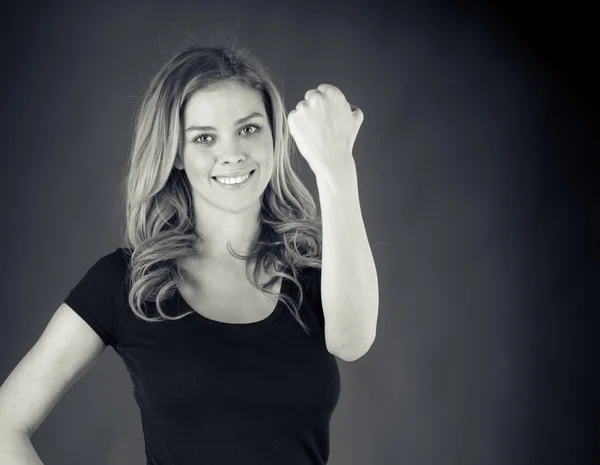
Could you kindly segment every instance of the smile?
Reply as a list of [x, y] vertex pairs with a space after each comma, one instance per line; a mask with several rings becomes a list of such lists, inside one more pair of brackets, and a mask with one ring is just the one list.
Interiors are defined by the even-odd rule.
[[246, 175], [232, 178], [226, 177], [213, 177], [213, 179], [217, 181], [217, 183], [223, 187], [230, 188], [238, 188], [243, 186], [247, 184], [254, 174], [255, 169]]

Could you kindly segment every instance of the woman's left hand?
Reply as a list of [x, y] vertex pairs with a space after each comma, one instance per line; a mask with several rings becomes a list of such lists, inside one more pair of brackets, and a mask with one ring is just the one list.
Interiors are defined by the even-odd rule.
[[322, 83], [318, 88], [307, 91], [304, 98], [288, 116], [288, 122], [289, 130], [301, 154], [305, 159], [316, 176], [335, 177], [336, 173], [343, 173], [347, 167], [353, 166], [354, 162], [352, 155], [353, 146], [358, 132], [365, 117], [360, 109], [349, 104], [343, 94], [337, 87]]

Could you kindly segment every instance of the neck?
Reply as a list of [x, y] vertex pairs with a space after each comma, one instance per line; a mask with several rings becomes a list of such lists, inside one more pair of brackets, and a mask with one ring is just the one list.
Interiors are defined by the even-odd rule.
[[196, 211], [196, 229], [201, 238], [197, 247], [202, 257], [214, 260], [239, 260], [228, 251], [228, 243], [235, 252], [245, 255], [249, 254], [258, 238], [260, 204], [255, 205], [257, 206], [241, 212], [227, 212], [220, 210], [207, 211], [204, 207], [201, 212]]

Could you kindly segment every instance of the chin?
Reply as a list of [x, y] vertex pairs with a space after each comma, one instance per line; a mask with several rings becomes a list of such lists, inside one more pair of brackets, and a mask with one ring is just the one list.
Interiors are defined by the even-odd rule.
[[257, 202], [252, 203], [243, 205], [227, 205], [222, 207], [222, 209], [231, 213], [238, 214], [240, 214], [256, 208], [256, 209], [260, 209], [260, 202], [258, 199]]

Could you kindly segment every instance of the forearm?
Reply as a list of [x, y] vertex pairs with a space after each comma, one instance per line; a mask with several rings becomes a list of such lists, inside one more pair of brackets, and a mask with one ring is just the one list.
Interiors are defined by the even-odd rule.
[[378, 309], [378, 283], [376, 269], [361, 212], [358, 193], [357, 176], [354, 165], [350, 165], [343, 170], [339, 170], [335, 177], [316, 177], [319, 191], [323, 229], [322, 292], [322, 302], [329, 329], [328, 333], [329, 345], [342, 356], [352, 360], [363, 355], [369, 348], [375, 338]]
[[30, 438], [26, 433], [3, 429], [0, 432], [0, 463], [14, 465], [44, 465], [34, 448]]

